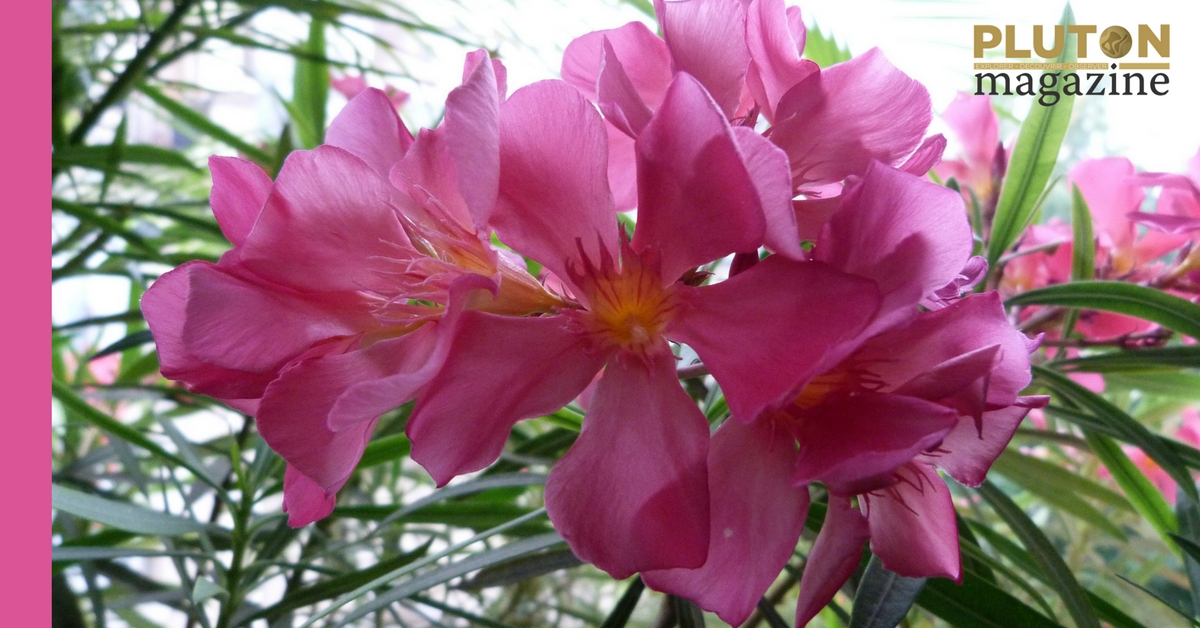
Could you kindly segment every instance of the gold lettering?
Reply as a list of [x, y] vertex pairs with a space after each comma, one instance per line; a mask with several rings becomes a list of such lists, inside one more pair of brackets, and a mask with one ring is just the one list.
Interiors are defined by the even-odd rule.
[[1072, 25], [1067, 27], [1067, 33], [1078, 35], [1077, 44], [1077, 58], [1082, 61], [1087, 55], [1087, 35], [1096, 33], [1097, 29], [1096, 25]]
[[1044, 48], [1044, 27], [1041, 25], [1035, 25], [1033, 29], [1033, 44], [1034, 50], [1041, 58], [1048, 59], [1056, 57], [1061, 54], [1065, 47], [1064, 27], [1060, 25], [1053, 26], [1054, 34], [1053, 46], [1049, 49]]
[[1166, 58], [1170, 57], [1170, 25], [1166, 24], [1160, 25], [1160, 30], [1158, 36], [1155, 36], [1149, 25], [1143, 24], [1139, 24], [1138, 29], [1138, 56], [1144, 58], [1148, 56], [1148, 45], [1153, 46], [1159, 57]]
[[990, 25], [974, 25], [974, 58], [983, 58], [983, 50], [987, 48], [993, 48], [999, 45], [1001, 38], [1001, 33], [998, 27]]
[[1031, 55], [1029, 50], [1021, 50], [1016, 48], [1015, 25], [1005, 25], [1005, 37], [1006, 41], [1005, 54], [1006, 58], [1029, 58]]

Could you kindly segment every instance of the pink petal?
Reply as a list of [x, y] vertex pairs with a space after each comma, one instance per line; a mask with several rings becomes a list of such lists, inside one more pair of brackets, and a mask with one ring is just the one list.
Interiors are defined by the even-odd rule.
[[326, 132], [325, 144], [341, 148], [355, 155], [370, 165], [380, 175], [386, 178], [393, 165], [401, 159], [413, 142], [413, 137], [398, 117], [395, 107], [389, 97], [381, 90], [372, 88], [364, 90], [350, 101], [334, 119]]
[[797, 225], [798, 236], [801, 241], [813, 242], [817, 241], [824, 227], [836, 212], [840, 205], [842, 200], [839, 195], [830, 197], [808, 198], [793, 201], [792, 205]]
[[1075, 165], [1068, 174], [1068, 182], [1078, 186], [1092, 215], [1102, 245], [1120, 249], [1131, 246], [1136, 236], [1136, 229], [1126, 214], [1138, 210], [1145, 196], [1144, 190], [1133, 177], [1135, 172], [1133, 164], [1126, 158], [1087, 159]]
[[953, 191], [875, 162], [868, 169], [863, 181], [843, 194], [841, 206], [827, 225], [814, 251], [814, 257], [848, 273], [873, 279], [885, 297], [880, 316], [871, 329], [874, 333], [911, 316], [918, 302], [956, 278], [971, 254], [973, 244], [971, 231], [961, 197]]
[[674, 71], [690, 73], [706, 88], [727, 118], [733, 117], [739, 107], [750, 56], [746, 46], [746, 17], [744, 9], [738, 0], [711, 0], [680, 2], [654, 1], [661, 31], [671, 53]]
[[747, 169], [756, 188], [766, 223], [764, 242], [773, 252], [795, 260], [805, 259], [805, 255], [797, 235], [798, 229], [792, 203], [792, 194], [786, 154], [768, 140], [748, 127], [738, 126], [732, 130]]
[[[167, 378], [187, 383], [189, 389], [226, 400], [246, 400], [260, 397], [268, 384], [278, 374], [272, 371], [255, 373], [220, 367], [196, 357], [184, 341], [184, 327], [186, 322], [192, 270], [196, 267], [211, 266], [207, 261], [192, 261], [159, 277], [141, 299], [141, 307], [157, 345], [161, 373]], [[222, 272], [213, 268], [209, 272]]]
[[448, 151], [453, 161], [455, 179], [477, 230], [484, 230], [496, 200], [499, 180], [499, 107], [504, 94], [500, 90], [493, 63], [483, 62], [488, 58], [486, 50], [470, 52], [467, 64], [475, 66], [465, 77], [462, 85], [451, 91], [446, 100], [445, 120], [439, 130], [444, 129]]
[[[673, 82], [663, 103], [637, 140], [639, 213], [633, 244], [635, 250], [656, 249], [661, 257], [663, 278], [670, 282], [687, 270], [735, 252], [756, 250], [762, 244], [766, 223], [759, 195], [728, 124], [700, 84], [688, 75], [680, 73]], [[771, 168], [770, 155], [764, 152], [759, 156], [761, 176], [786, 175], [783, 171]], [[769, 181], [763, 182], [767, 192], [776, 191], [778, 186]]]
[[448, 133], [444, 127], [436, 130], [420, 129], [416, 140], [403, 159], [392, 170], [389, 177], [391, 183], [410, 197], [402, 213], [419, 222], [429, 221], [434, 222], [447, 221], [465, 231], [473, 228], [474, 221], [459, 188], [456, 165], [449, 146]]
[[[458, 322], [467, 305], [488, 297], [487, 290], [494, 298], [498, 289], [492, 279], [473, 274], [466, 274], [454, 280], [449, 290], [449, 301], [440, 320], [433, 325], [420, 328], [401, 339], [380, 342], [365, 349], [357, 367], [366, 369], [349, 379], [345, 392], [338, 397], [329, 412], [328, 427], [336, 432], [356, 423], [373, 418], [410, 400], [442, 367], [449, 353], [452, 342], [458, 332]], [[386, 348], [379, 346], [390, 342], [394, 345]], [[419, 338], [424, 333], [435, 337]]]
[[726, 421], [713, 436], [708, 458], [712, 521], [707, 562], [699, 569], [677, 569], [644, 572], [642, 577], [651, 588], [690, 599], [704, 609], [716, 613], [730, 625], [737, 626], [745, 621], [790, 558], [804, 526], [809, 501], [808, 488], [791, 486], [787, 480], [795, 460], [794, 445], [790, 435], [774, 430], [767, 421], [744, 425], [736, 421]]
[[910, 464], [900, 471], [905, 479], [882, 491], [864, 496], [871, 539], [871, 549], [881, 560], [885, 568], [902, 576], [915, 578], [944, 577], [956, 580], [961, 579], [961, 560], [955, 511], [948, 488], [932, 467], [918, 462]]
[[205, 263], [190, 263], [172, 271], [167, 284], [175, 283], [177, 277], [187, 286], [176, 284], [171, 291], [185, 301], [180, 339], [187, 354], [212, 365], [227, 369], [259, 373], [274, 372], [313, 345], [327, 339], [361, 333], [369, 323], [369, 317], [349, 302], [344, 304], [322, 303], [308, 299], [280, 287], [257, 285], [230, 273], [218, 266]]
[[1147, 226], [1168, 234], [1185, 234], [1193, 231], [1200, 230], [1200, 219], [1187, 216], [1140, 212], [1131, 212], [1127, 216], [1136, 223]]
[[580, 251], [595, 263], [600, 259], [602, 250], [615, 259], [617, 255], [617, 220], [607, 176], [607, 141], [605, 125], [594, 108], [575, 90], [560, 81], [542, 81], [523, 88], [514, 93], [501, 108], [501, 152], [500, 199], [491, 220], [501, 239], [515, 250], [541, 263], [561, 278], [571, 277], [568, 269], [573, 265], [581, 266]]
[[833, 599], [837, 592], [859, 566], [864, 545], [870, 537], [866, 518], [851, 506], [850, 499], [831, 495], [822, 529], [806, 562], [800, 585], [797, 607], [796, 626], [804, 626]]
[[301, 290], [325, 292], [375, 290], [385, 293], [394, 288], [389, 276], [399, 269], [396, 259], [405, 257], [410, 248], [397, 216], [397, 208], [405, 202], [393, 186], [364, 161], [341, 149], [322, 145], [314, 150], [291, 152], [278, 176], [271, 196], [241, 250], [241, 263], [260, 276]]
[[953, 410], [928, 401], [898, 395], [864, 393], [856, 395], [830, 399], [804, 414], [797, 436], [800, 446], [797, 465], [792, 480], [794, 484], [806, 484], [822, 480], [833, 494], [850, 495], [876, 489], [891, 484], [893, 472], [921, 452], [936, 446], [957, 422], [958, 414]]
[[978, 424], [985, 409], [991, 372], [999, 363], [1001, 344], [992, 344], [949, 359], [919, 374], [895, 390], [895, 394], [909, 396], [937, 402], [957, 410], [960, 415], [971, 416]]
[[988, 378], [987, 401], [990, 407], [1009, 406], [1030, 382], [1028, 339], [1008, 323], [998, 293], [991, 292], [966, 297], [943, 309], [923, 313], [907, 324], [890, 329], [866, 342], [855, 354], [855, 359], [871, 365], [870, 369], [891, 391], [918, 380], [923, 374], [939, 366], [980, 349], [999, 345], [998, 361]]
[[941, 162], [947, 143], [944, 136], [938, 134], [926, 138], [914, 153], [901, 165], [900, 169], [916, 176], [923, 177], [932, 169]]
[[962, 417], [944, 440], [937, 453], [926, 456], [928, 462], [945, 471], [962, 484], [975, 487], [982, 483], [992, 463], [1004, 450], [1018, 427], [1031, 408], [1044, 404], [1044, 398], [1034, 397], [1023, 397], [1018, 399], [1018, 403], [1008, 407], [984, 413], [981, 421], [982, 435], [973, 419]]
[[515, 318], [470, 311], [463, 313], [444, 366], [421, 395], [406, 428], [412, 443], [412, 458], [424, 467], [440, 486], [457, 475], [479, 470], [497, 460], [513, 425], [520, 420], [552, 413], [579, 395], [608, 357], [590, 352], [581, 336], [565, 328], [565, 317], [556, 316]]
[[597, 102], [601, 111], [609, 122], [630, 136], [635, 138], [650, 120], [651, 112], [640, 97], [617, 56], [610, 42], [606, 38], [602, 41], [603, 53], [597, 87]]
[[706, 468], [709, 434], [707, 420], [677, 382], [673, 357], [666, 350], [643, 361], [610, 360], [594, 395], [578, 440], [554, 467], [545, 488], [545, 502], [551, 520], [577, 556], [620, 580], [640, 571], [676, 568], [697, 568], [705, 563], [709, 542], [709, 497]]
[[295, 528], [299, 528], [326, 517], [333, 511], [337, 499], [332, 496], [327, 496], [322, 488], [302, 473], [289, 465], [285, 471], [283, 512], [288, 514], [288, 526]]
[[[878, 298], [871, 282], [845, 275], [822, 264], [793, 262], [773, 255], [751, 269], [721, 283], [680, 291], [685, 304], [667, 334], [674, 340], [688, 344], [695, 349], [723, 389], [734, 417], [744, 422], [752, 421], [768, 406], [790, 399], [809, 378], [834, 364], [854, 348], [844, 343], [856, 336], [877, 310]], [[818, 307], [813, 304], [838, 304], [834, 307]]]
[[581, 91], [590, 101], [599, 102], [598, 87], [601, 71], [604, 66], [604, 50], [603, 41], [607, 39], [628, 78], [643, 102], [651, 108], [657, 108], [664, 98], [672, 76], [671, 59], [666, 43], [641, 22], [631, 22], [619, 28], [591, 32], [573, 40], [564, 51], [561, 74], [563, 79]]
[[626, 211], [635, 208], [638, 202], [637, 177], [637, 162], [634, 139], [612, 125], [606, 125], [609, 150], [607, 172], [609, 183], [614, 199], [615, 210]]
[[956, 139], [963, 148], [968, 163], [975, 169], [990, 170], [998, 142], [999, 124], [998, 117], [992, 107], [989, 95], [973, 95], [960, 91], [940, 116], [954, 134]]
[[785, 8], [783, 0], [755, 0], [748, 5], [746, 28], [746, 41], [752, 60], [747, 82], [768, 121], [774, 121], [775, 105], [785, 93], [810, 75], [819, 71], [818, 64], [800, 57], [805, 43], [806, 33], [798, 6]]
[[270, 194], [273, 184], [268, 175], [255, 163], [239, 158], [212, 156], [208, 161], [213, 180], [210, 202], [214, 214], [224, 235], [235, 247], [241, 245], [251, 230]]
[[503, 102], [507, 95], [507, 71], [501, 60], [491, 58], [487, 50], [479, 49], [466, 54], [461, 82], [465, 84], [476, 71], [478, 67], [486, 61], [491, 65], [491, 73], [495, 78], [495, 83], [499, 102]]
[[[379, 416], [413, 398], [418, 388], [426, 382], [436, 367], [425, 369], [437, 344], [437, 324], [427, 324], [413, 333], [375, 343], [366, 348], [312, 358], [289, 367], [266, 389], [257, 417], [259, 432], [267, 443], [288, 462], [331, 494], [348, 478], [358, 462]], [[376, 395], [370, 400], [354, 400], [354, 406], [335, 413], [336, 405], [359, 385], [376, 381], [391, 384], [390, 396]]]
[[787, 92], [780, 101], [776, 111], [776, 121], [768, 136], [789, 155], [796, 188], [839, 181], [852, 174], [863, 174], [872, 159], [895, 165], [919, 145], [932, 118], [930, 99], [925, 87], [890, 64], [877, 48], [862, 55], [813, 74]]

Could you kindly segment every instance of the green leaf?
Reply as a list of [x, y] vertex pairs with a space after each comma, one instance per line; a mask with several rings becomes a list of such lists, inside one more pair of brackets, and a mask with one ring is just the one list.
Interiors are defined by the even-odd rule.
[[154, 87], [144, 82], [138, 86], [138, 90], [181, 122], [194, 129], [226, 144], [244, 154], [252, 160], [262, 165], [268, 165], [272, 163], [274, 157], [255, 146], [243, 140], [235, 134], [214, 122], [208, 117], [167, 96]]
[[901, 576], [884, 568], [878, 557], [873, 555], [870, 560], [863, 575], [854, 598], [849, 628], [894, 628], [904, 619], [926, 582], [926, 578], [909, 578]]
[[613, 610], [599, 628], [624, 628], [628, 622], [645, 588], [643, 581], [639, 575], [632, 580]]
[[1175, 511], [1179, 534], [1174, 538], [1188, 541], [1191, 546], [1185, 546], [1180, 542], [1180, 546], [1184, 551], [1184, 563], [1189, 582], [1193, 609], [1200, 609], [1200, 556], [1188, 548], [1200, 548], [1200, 506], [1178, 490]]
[[837, 43], [832, 34], [823, 32], [818, 25], [814, 24], [813, 28], [807, 30], [805, 45], [803, 52], [803, 57], [813, 61], [820, 67], [824, 68], [850, 60], [852, 56], [846, 47]]
[[[1039, 581], [1048, 584], [1049, 580], [1030, 555], [1007, 537], [994, 530], [989, 526], [973, 520], [969, 522], [975, 532], [986, 538], [989, 543], [1000, 553], [1006, 557], [1024, 571]], [[1146, 628], [1138, 622], [1095, 593], [1087, 591], [1087, 597], [1100, 618], [1118, 628]]]
[[982, 579], [970, 574], [964, 574], [962, 585], [957, 585], [952, 581], [940, 578], [929, 579], [917, 598], [917, 604], [958, 628], [1010, 628], [1017, 626], [1024, 628], [1062, 628], [1059, 624], [1047, 618], [1018, 599]]
[[1169, 546], [1171, 542], [1170, 535], [1179, 527], [1168, 504], [1158, 490], [1132, 462], [1116, 443], [1106, 436], [1092, 432], [1085, 432], [1085, 437], [1092, 450], [1099, 458], [1128, 497], [1133, 506], [1143, 518], [1147, 520]]
[[339, 626], [350, 625], [360, 618], [420, 592], [476, 570], [507, 561], [511, 559], [555, 546], [564, 542], [558, 534], [554, 532], [510, 542], [495, 549], [473, 553], [463, 559], [422, 574], [392, 588], [357, 607], [335, 625]]
[[1051, 542], [1032, 520], [1005, 494], [986, 480], [978, 489], [983, 497], [1009, 526], [1032, 556], [1048, 579], [1048, 583], [1061, 597], [1078, 628], [1099, 628], [1099, 623], [1085, 592]]
[[1084, 198], [1077, 185], [1072, 182], [1071, 189], [1071, 209], [1073, 236], [1072, 281], [1092, 280], [1094, 276], [1095, 254], [1095, 238], [1092, 225], [1093, 221], [1090, 210]]
[[89, 358], [91, 360], [145, 345], [153, 342], [154, 340], [149, 330], [142, 330], [133, 333], [105, 347]]
[[[1043, 409], [1047, 414], [1064, 419], [1089, 430], [1123, 440], [1123, 432], [1109, 424], [1083, 412], [1058, 406], [1050, 405]], [[1184, 465], [1190, 468], [1200, 470], [1200, 450], [1178, 441], [1151, 433], [1152, 440], [1156, 442], [1158, 446], [1170, 452]], [[1047, 437], [1053, 433], [1046, 433]], [[1078, 443], [1066, 443], [1076, 445]]]
[[1174, 613], [1188, 621], [1192, 626], [1200, 626], [1200, 623], [1195, 618], [1191, 617], [1185, 612], [1157, 593], [1144, 586], [1133, 581], [1121, 573], [1116, 576], [1126, 583], [1136, 588], [1154, 599], [1174, 612]]
[[114, 501], [85, 493], [59, 485], [52, 484], [52, 507], [87, 520], [98, 522], [112, 527], [141, 534], [165, 536], [174, 536], [207, 531], [209, 526], [193, 520], [184, 519], [145, 508], [131, 503]]
[[405, 457], [410, 453], [411, 443], [405, 434], [397, 434], [376, 439], [368, 444], [360, 461], [356, 469], [365, 469]]
[[1141, 348], [1060, 360], [1059, 359], [1046, 365], [1061, 370], [1106, 373], [1132, 371], [1152, 371], [1170, 368], [1200, 368], [1200, 346], [1178, 346], [1176, 347], [1161, 347]]
[[1106, 383], [1114, 389], [1141, 390], [1143, 393], [1191, 401], [1200, 400], [1200, 374], [1176, 372], [1172, 373], [1162, 372], [1158, 373], [1128, 374], [1114, 374], [1106, 376]]
[[1004, 451], [991, 468], [1024, 485], [1026, 480], [1030, 483], [1040, 483], [1053, 487], [1057, 490], [1096, 500], [1108, 505], [1133, 512], [1132, 505], [1120, 494], [1087, 478], [1083, 477], [1045, 460], [1025, 455], [1011, 449]]
[[[55, 150], [52, 156], [52, 167], [63, 168], [73, 166], [105, 171], [107, 175], [111, 168], [114, 151], [118, 150], [115, 145], [90, 145], [86, 146], [71, 146]], [[183, 155], [173, 150], [153, 145], [129, 144], [119, 149], [121, 163], [130, 163], [146, 165], [154, 165], [198, 171], [200, 169]]]
[[[367, 593], [474, 544], [506, 532], [545, 515], [545, 507], [454, 544], [439, 552], [375, 578], [342, 596], [309, 618], [300, 628], [306, 628]], [[562, 540], [555, 532], [514, 542], [497, 550], [475, 554], [470, 558], [446, 567], [463, 566], [473, 559], [487, 555], [487, 559], [481, 559], [460, 574], [454, 574], [426, 586], [423, 578], [443, 571], [446, 566], [408, 580], [404, 586], [415, 584], [421, 585], [408, 593], [410, 595], [460, 575], [527, 553], [531, 553], [552, 546]], [[499, 551], [508, 548], [507, 552]]]
[[183, 550], [154, 549], [123, 547], [101, 547], [59, 546], [52, 548], [52, 554], [51, 558], [53, 562], [73, 562], [93, 560], [111, 560], [130, 557], [181, 556], [186, 556], [196, 558], [203, 558], [205, 554]]
[[251, 615], [240, 621], [238, 625], [245, 625], [264, 618], [272, 620], [296, 609], [317, 604], [354, 590], [362, 585], [390, 572], [408, 565], [426, 555], [429, 546], [428, 542], [411, 552], [399, 554], [383, 560], [367, 568], [320, 581], [290, 592], [278, 602]]
[[[1006, 251], [1010, 248], [1033, 218], [1037, 201], [1050, 178], [1071, 118], [1074, 96], [1063, 94], [1054, 106], [1043, 106], [1035, 101], [1021, 128], [1010, 158], [1007, 173], [996, 208], [988, 248], [987, 261], [993, 272], [1000, 272], [997, 263]], [[1053, 61], [1059, 63], [1074, 63], [1076, 59], [1076, 35], [1067, 33], [1063, 53]], [[1064, 9], [1061, 24], [1074, 25], [1074, 17], [1069, 4]]]
[[1036, 377], [1069, 402], [1091, 412], [1094, 416], [1113, 430], [1118, 438], [1138, 447], [1168, 473], [1191, 498], [1197, 499], [1196, 489], [1190, 474], [1179, 456], [1146, 428], [1116, 406], [1060, 373], [1035, 365], [1032, 369]]
[[458, 588], [474, 591], [489, 587], [506, 586], [519, 583], [539, 576], [582, 565], [583, 561], [576, 557], [570, 548], [561, 548], [516, 558], [484, 569]]
[[68, 385], [58, 379], [52, 378], [52, 395], [62, 403], [64, 407], [90, 423], [114, 436], [138, 446], [175, 465], [189, 470], [197, 477], [218, 491], [224, 500], [228, 501], [228, 496], [221, 485], [209, 478], [207, 471], [192, 464], [180, 457], [167, 451], [142, 433], [116, 420], [93, 407], [76, 394]]
[[[293, 99], [289, 108], [301, 145], [305, 148], [314, 148], [323, 142], [326, 118], [326, 110], [330, 81], [329, 68], [327, 62], [308, 59], [297, 58], [293, 86]], [[310, 23], [308, 39], [304, 45], [304, 51], [311, 55], [325, 57], [325, 35], [326, 21], [314, 16]]]
[[[1071, 209], [1073, 237], [1071, 281], [1090, 281], [1094, 278], [1095, 251], [1095, 240], [1092, 225], [1092, 216], [1084, 198], [1076, 185], [1072, 183], [1072, 196]], [[1070, 337], [1079, 318], [1079, 309], [1071, 309], [1066, 314], [1062, 328], [1062, 338]], [[1066, 347], [1061, 347], [1058, 355], [1066, 355]]]
[[1041, 305], [1082, 308], [1120, 313], [1154, 322], [1188, 336], [1200, 339], [1200, 305], [1159, 290], [1130, 283], [1111, 281], [1083, 281], [1054, 285], [1028, 291], [1009, 298], [1005, 305]]
[[[1122, 541], [1127, 540], [1125, 533], [1106, 516], [1066, 486], [1055, 482], [1066, 475], [1077, 480], [1076, 484], [1089, 481], [1048, 463], [1015, 453], [1006, 452], [1007, 460], [1002, 463], [998, 459], [991, 469], [1003, 475], [1048, 504], [1073, 515], [1113, 537]], [[1118, 494], [1113, 493], [1117, 500], [1124, 503], [1125, 508], [1132, 510], [1132, 506]]]
[[228, 591], [205, 577], [201, 576], [196, 579], [192, 592], [192, 599], [193, 603], [199, 603], [214, 597], [224, 597], [228, 596]]

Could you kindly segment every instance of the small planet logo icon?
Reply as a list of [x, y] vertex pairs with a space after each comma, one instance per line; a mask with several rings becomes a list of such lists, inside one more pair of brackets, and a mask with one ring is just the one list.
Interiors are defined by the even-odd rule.
[[1110, 26], [1101, 33], [1100, 42], [1100, 47], [1103, 53], [1110, 58], [1119, 58], [1123, 57], [1130, 52], [1133, 43], [1131, 34], [1125, 28], [1118, 26]]

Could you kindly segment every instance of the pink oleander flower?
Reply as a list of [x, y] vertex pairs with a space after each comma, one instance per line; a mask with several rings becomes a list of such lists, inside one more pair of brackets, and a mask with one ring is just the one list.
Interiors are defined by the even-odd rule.
[[[1177, 498], [1177, 485], [1170, 475], [1140, 449], [1132, 446], [1123, 445], [1122, 449], [1129, 457], [1132, 462], [1145, 474], [1147, 479], [1158, 489], [1169, 504], [1175, 505]], [[1195, 408], [1185, 408], [1181, 414], [1182, 421], [1180, 427], [1175, 430], [1174, 437], [1178, 440], [1194, 447], [1200, 447], [1200, 411]], [[1099, 470], [1100, 477], [1111, 477], [1109, 471], [1102, 466]]]
[[[793, 383], [796, 393], [754, 415], [736, 412], [714, 433], [708, 459], [712, 519], [707, 563], [702, 568], [649, 571], [642, 575], [649, 587], [689, 598], [734, 626], [744, 621], [791, 556], [803, 528], [809, 501], [809, 483], [822, 482], [830, 494], [825, 527], [812, 551], [802, 580], [797, 625], [803, 625], [824, 606], [857, 566], [866, 540], [888, 569], [911, 577], [961, 577], [955, 514], [948, 491], [934, 469], [941, 469], [965, 484], [978, 486], [1028, 410], [1044, 399], [1018, 396], [1030, 380], [1029, 352], [1037, 345], [1011, 327], [995, 292], [949, 301], [944, 288], [955, 283], [971, 252], [971, 236], [959, 196], [952, 191], [877, 163], [841, 197], [840, 206], [824, 229], [808, 263], [839, 270], [868, 281], [862, 292], [878, 294], [877, 304], [853, 332], [801, 356], [812, 368]], [[934, 311], [919, 311], [920, 302], [933, 303]], [[855, 495], [862, 512], [851, 508]], [[796, 327], [791, 333], [813, 333]]]
[[1128, 216], [1137, 222], [1151, 227], [1168, 234], [1188, 234], [1193, 243], [1200, 241], [1200, 151], [1189, 160], [1187, 175], [1164, 173], [1143, 173], [1137, 177], [1138, 182], [1147, 187], [1162, 187], [1154, 213], [1134, 212]]
[[[369, 87], [364, 76], [345, 76], [330, 80], [331, 86], [348, 100], [352, 100]], [[382, 89], [395, 108], [399, 109], [410, 100], [411, 94], [386, 83]]]
[[[1124, 158], [1105, 158], [1080, 161], [1068, 172], [1068, 185], [1077, 185], [1091, 212], [1096, 240], [1096, 278], [1123, 281], [1144, 281], [1157, 275], [1164, 267], [1154, 261], [1185, 244], [1187, 237], [1151, 230], [1139, 236], [1137, 224], [1129, 218], [1141, 205], [1145, 197], [1142, 183], [1130, 161]], [[1022, 239], [1016, 256], [1005, 265], [1000, 287], [1002, 293], [1009, 295], [1032, 289], [1070, 281], [1073, 252], [1071, 227], [1060, 221], [1052, 220], [1045, 225], [1033, 225]], [[1088, 339], [1106, 339], [1144, 332], [1155, 326], [1151, 322], [1128, 316], [1105, 312], [1083, 311], [1074, 329]], [[1033, 316], [1040, 308], [1023, 309], [1023, 317]], [[1021, 251], [1050, 247], [1025, 254]]]
[[520, 267], [491, 247], [486, 223], [498, 189], [498, 107], [504, 95], [503, 69], [482, 51], [468, 55], [463, 84], [448, 96], [446, 122], [436, 130], [423, 130], [414, 142], [386, 95], [370, 88], [354, 98], [330, 125], [324, 146], [290, 154], [274, 182], [252, 162], [215, 156], [209, 161], [214, 179], [211, 204], [221, 228], [234, 247], [217, 262], [191, 261], [157, 279], [141, 304], [158, 346], [162, 374], [256, 417], [261, 436], [288, 462], [283, 501], [291, 525], [300, 526], [330, 514], [336, 493], [351, 475], [381, 414], [411, 399], [444, 361], [455, 322], [463, 310], [480, 309], [514, 315], [548, 311], [561, 303]]
[[[998, 194], [999, 190], [994, 184], [1002, 177], [1007, 165], [1007, 154], [999, 140], [999, 120], [993, 109], [988, 95], [975, 95], [959, 92], [941, 116], [964, 151], [960, 158], [950, 160], [944, 159], [932, 169], [943, 181], [953, 178], [963, 187], [971, 189], [981, 204], [987, 204], [993, 193]], [[969, 193], [964, 190], [964, 198], [970, 199]]]
[[[682, 71], [691, 74], [706, 88], [728, 120], [753, 128], [760, 115], [773, 125], [763, 134], [787, 154], [794, 190], [829, 195], [823, 187], [863, 173], [872, 159], [895, 165], [914, 155], [913, 168], [927, 170], [939, 157], [945, 141], [939, 135], [918, 148], [931, 119], [930, 97], [922, 85], [893, 67], [876, 48], [850, 61], [823, 70], [809, 60], [800, 59], [807, 33], [797, 7], [785, 7], [783, 0], [693, 0], [686, 2], [655, 1], [655, 9], [663, 35], [661, 39], [637, 21], [618, 28], [593, 32], [577, 38], [565, 49], [561, 75], [599, 107], [610, 124], [609, 176], [620, 209], [632, 208], [637, 200], [632, 143], [652, 113], [659, 107], [672, 76]], [[803, 230], [809, 222], [820, 222], [833, 208], [798, 205]]]
[[[491, 220], [500, 238], [515, 250], [541, 263], [561, 280], [571, 303], [537, 317], [508, 317], [477, 311], [464, 312], [446, 363], [419, 397], [408, 425], [413, 457], [441, 484], [496, 461], [515, 422], [550, 413], [577, 396], [601, 369], [577, 442], [553, 468], [544, 494], [550, 519], [578, 556], [620, 579], [642, 570], [702, 566], [709, 553], [710, 482], [706, 470], [710, 427], [679, 383], [669, 341], [687, 344], [699, 354], [722, 387], [735, 416], [748, 422], [768, 407], [791, 397], [816, 366], [812, 359], [863, 328], [879, 307], [878, 289], [871, 282], [823, 264], [804, 261], [789, 208], [791, 189], [785, 154], [749, 129], [732, 126], [696, 78], [678, 73], [636, 139], [640, 217], [631, 241], [618, 236], [617, 216], [606, 173], [607, 138], [602, 118], [577, 91], [561, 81], [540, 82], [518, 91], [501, 107], [501, 196]], [[765, 242], [776, 254], [724, 282], [701, 286], [697, 267], [735, 252], [757, 251]]]

